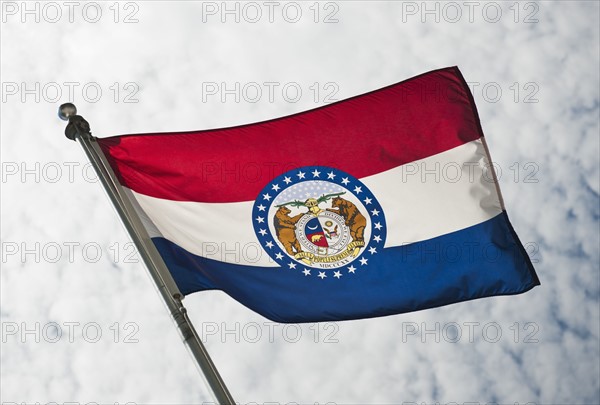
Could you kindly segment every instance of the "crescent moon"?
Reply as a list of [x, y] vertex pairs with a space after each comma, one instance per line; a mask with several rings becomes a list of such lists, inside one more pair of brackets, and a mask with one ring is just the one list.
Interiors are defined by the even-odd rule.
[[315, 225], [314, 228], [312, 228], [307, 225], [307, 228], [311, 230], [316, 230], [318, 227], [318, 225]]

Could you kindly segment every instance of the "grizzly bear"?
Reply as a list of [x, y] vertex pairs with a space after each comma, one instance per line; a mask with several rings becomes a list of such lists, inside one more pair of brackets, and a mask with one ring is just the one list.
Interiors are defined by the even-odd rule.
[[361, 214], [356, 206], [351, 202], [340, 197], [336, 197], [332, 199], [332, 209], [328, 208], [327, 210], [341, 215], [345, 220], [345, 224], [350, 230], [350, 234], [354, 241], [359, 241], [364, 242], [364, 232], [366, 225], [366, 218]]
[[296, 224], [304, 214], [302, 213], [292, 217], [289, 216], [291, 210], [285, 206], [281, 206], [277, 211], [274, 217], [274, 226], [277, 237], [289, 255], [293, 256], [298, 253], [302, 252], [301, 246], [297, 239], [295, 232]]

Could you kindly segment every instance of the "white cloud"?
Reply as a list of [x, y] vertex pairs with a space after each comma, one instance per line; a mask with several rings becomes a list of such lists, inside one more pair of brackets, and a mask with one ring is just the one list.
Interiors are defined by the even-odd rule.
[[[512, 3], [500, 3], [503, 14], [498, 24], [485, 21], [478, 7], [470, 24], [465, 13], [459, 22], [433, 22], [432, 16], [402, 14], [408, 2], [337, 2], [339, 23], [313, 23], [309, 3], [303, 3], [304, 18], [292, 25], [276, 14], [275, 23], [220, 22], [218, 15], [203, 20], [202, 2], [136, 2], [138, 23], [114, 23], [114, 12], [103, 2], [103, 17], [97, 24], [84, 21], [78, 8], [72, 24], [65, 17], [56, 23], [6, 13], [6, 3], [22, 7], [22, 3], [4, 2], [1, 46], [3, 91], [1, 153], [3, 163], [17, 163], [19, 172], [2, 183], [2, 242], [30, 248], [40, 241], [40, 261], [33, 254], [9, 256], [1, 265], [2, 327], [56, 323], [73, 322], [99, 324], [103, 334], [98, 343], [89, 343], [76, 331], [73, 344], [64, 336], [56, 343], [25, 341], [10, 335], [2, 346], [2, 402], [200, 403], [209, 397], [140, 263], [124, 263], [128, 240], [99, 185], [85, 180], [85, 159], [76, 144], [63, 138], [64, 124], [55, 117], [57, 105], [68, 100], [66, 82], [78, 82], [74, 100], [97, 136], [210, 128], [254, 122], [323, 105], [327, 82], [337, 85], [336, 99], [344, 99], [442, 66], [459, 65], [468, 82], [479, 82], [475, 97], [492, 155], [505, 174], [500, 180], [509, 215], [523, 242], [534, 242], [540, 247], [534, 258], [543, 285], [522, 296], [490, 298], [412, 314], [339, 324], [334, 343], [323, 342], [331, 331], [317, 325], [319, 337], [306, 325], [299, 343], [287, 343], [279, 325], [272, 343], [265, 337], [255, 343], [235, 342], [235, 334], [207, 336], [207, 346], [236, 399], [241, 402], [355, 403], [444, 402], [599, 403], [599, 181], [599, 38], [598, 3], [585, 1], [521, 3], [517, 24]], [[199, 331], [224, 323], [229, 329], [256, 321], [267, 335], [266, 321], [218, 291], [188, 296], [186, 304]], [[222, 101], [213, 95], [202, 103], [202, 83], [268, 82], [298, 83], [305, 93], [298, 103], [288, 103], [279, 90], [271, 103], [265, 93], [258, 103]], [[460, 343], [436, 342], [430, 336], [402, 335], [411, 322], [431, 328], [457, 321], [463, 333]], [[7, 93], [7, 82], [34, 88], [36, 81], [49, 92], [56, 81], [64, 95], [55, 101], [52, 93], [42, 94], [39, 101]], [[504, 334], [497, 343], [489, 343], [481, 328], [496, 321]], [[29, 167], [49, 165], [38, 182], [31, 173], [20, 182], [22, 161]], [[102, 246], [102, 257], [95, 263], [83, 257], [86, 242]], [[503, 91], [497, 103], [481, 92], [485, 84], [495, 82]], [[123, 343], [126, 322], [136, 322], [138, 343]], [[467, 341], [465, 322], [479, 322], [473, 343]], [[64, 246], [59, 261], [50, 264], [52, 242]], [[61, 179], [52, 184], [52, 161], [63, 168]], [[77, 162], [73, 182], [68, 181], [66, 162]], [[120, 4], [119, 21], [136, 9]], [[72, 261], [64, 244], [78, 241]], [[538, 23], [521, 22], [534, 8]], [[523, 343], [537, 324], [536, 343]], [[94, 86], [103, 89], [98, 102], [85, 102], [94, 97]], [[320, 90], [316, 104], [310, 86], [318, 81]], [[534, 184], [523, 180], [537, 166]], [[138, 103], [122, 102], [132, 91]], [[114, 343], [114, 323], [119, 322], [118, 343]], [[320, 20], [329, 11], [321, 2]], [[527, 94], [540, 102], [524, 103]], [[87, 82], [89, 90], [85, 97], [80, 91]], [[515, 181], [515, 162], [521, 176]]]

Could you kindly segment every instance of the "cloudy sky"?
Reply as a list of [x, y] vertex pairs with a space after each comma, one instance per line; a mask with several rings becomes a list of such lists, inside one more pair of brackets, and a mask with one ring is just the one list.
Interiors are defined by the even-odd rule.
[[543, 285], [521, 296], [489, 298], [410, 314], [360, 321], [285, 327], [273, 324], [219, 292], [199, 293], [185, 298], [191, 317], [234, 397], [240, 402], [370, 404], [474, 402], [485, 403], [600, 404], [599, 287], [599, 85], [599, 3], [594, 1], [491, 2], [425, 2], [357, 1], [256, 3], [180, 1], [80, 2], [6, 2], [2, 2], [1, 55], [2, 262], [1, 281], [1, 402], [78, 403], [197, 404], [210, 399], [150, 281], [77, 144], [67, 140], [55, 112], [62, 102], [73, 101], [99, 137], [130, 133], [191, 130], [237, 125], [291, 114], [373, 90], [437, 68], [458, 65], [472, 87], [492, 156], [496, 163], [508, 213], [540, 276]]

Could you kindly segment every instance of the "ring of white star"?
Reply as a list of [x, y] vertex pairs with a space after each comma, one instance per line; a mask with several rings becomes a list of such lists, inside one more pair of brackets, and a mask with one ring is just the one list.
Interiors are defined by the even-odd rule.
[[[281, 181], [286, 184], [282, 186], [276, 183], [270, 185], [267, 192], [263, 191], [259, 196], [260, 203], [256, 206], [259, 214], [254, 219], [256, 222], [258, 232], [262, 237], [268, 234], [268, 226], [266, 220], [267, 209], [269, 204], [274, 201], [278, 194], [293, 185], [302, 181], [313, 180], [322, 180], [329, 181], [336, 184], [340, 183], [349, 190], [353, 191], [356, 197], [360, 199], [369, 212], [373, 228], [372, 240], [376, 244], [368, 247], [362, 254], [356, 266], [352, 263], [348, 266], [338, 268], [334, 270], [332, 275], [314, 268], [310, 269], [302, 266], [299, 262], [284, 259], [284, 255], [280, 252], [274, 254], [282, 269], [286, 267], [291, 270], [301, 269], [304, 276], [310, 276], [314, 275], [322, 280], [329, 278], [340, 279], [346, 274], [355, 274], [357, 269], [368, 267], [369, 257], [377, 254], [383, 247], [381, 234], [377, 234], [376, 231], [385, 231], [383, 221], [377, 221], [381, 211], [376, 208], [370, 209], [368, 206], [373, 204], [373, 199], [368, 197], [362, 198], [360, 194], [364, 192], [361, 185], [357, 185], [353, 186], [349, 176], [341, 176], [332, 170], [328, 172], [322, 172], [316, 168], [312, 171], [301, 169], [295, 171], [294, 174], [287, 173]], [[276, 245], [270, 240], [263, 244], [267, 249], [273, 249]], [[336, 177], [342, 178], [336, 181]]]

